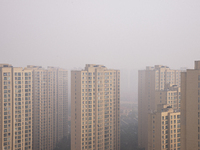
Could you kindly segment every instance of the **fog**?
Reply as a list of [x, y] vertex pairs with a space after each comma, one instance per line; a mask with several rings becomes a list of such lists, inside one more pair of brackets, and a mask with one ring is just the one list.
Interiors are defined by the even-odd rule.
[[[121, 150], [130, 150], [138, 148], [138, 96], [138, 85], [137, 74], [139, 69], [145, 69], [146, 66], [163, 65], [168, 66], [172, 69], [189, 68], [193, 68], [194, 61], [200, 59], [200, 1], [198, 0], [137, 0], [83, 0], [17, 0], [13, 1], [5, 0], [0, 0], [0, 63], [6, 63], [11, 64], [15, 67], [25, 67], [28, 65], [36, 65], [45, 67], [52, 66], [64, 68], [69, 70], [68, 85], [71, 81], [70, 74], [70, 70], [84, 68], [85, 64], [101, 64], [110, 69], [121, 69], [120, 82], [120, 117]], [[70, 147], [70, 138], [65, 138], [56, 143], [57, 149], [61, 150], [59, 146], [65, 146]], [[70, 88], [69, 89], [69, 116], [69, 121], [74, 121], [70, 114], [71, 107]], [[119, 103], [116, 97], [116, 113], [119, 109]], [[65, 124], [70, 132], [71, 127], [70, 122], [69, 126]], [[106, 132], [109, 130], [115, 132], [111, 126]], [[119, 129], [116, 125], [116, 134]], [[98, 131], [104, 129], [99, 130], [101, 126], [98, 125]], [[112, 104], [109, 109], [112, 110]], [[6, 85], [3, 89], [7, 89]], [[7, 102], [6, 98], [3, 102]], [[40, 129], [38, 124], [38, 131]]]
[[24, 67], [27, 65], [39, 65], [44, 67], [51, 66], [56, 66], [68, 69], [79, 69], [84, 68], [85, 64], [102, 64], [109, 68], [120, 69], [122, 74], [121, 79], [121, 100], [127, 100], [129, 99], [137, 101], [137, 70], [146, 68], [144, 66], [162, 65], [166, 65], [174, 69], [179, 69], [182, 67], [193, 68], [194, 60], [199, 60], [200, 34], [200, 1], [134, 1], [130, 0], [122, 1], [116, 0], [104, 1], [88, 1], [69, 0], [65, 1], [0, 1], [0, 48], [1, 52], [0, 59], [0, 63], [7, 63], [11, 64], [15, 67]]
[[196, 0], [188, 1], [163, 1], [159, 0], [147, 1], [140, 1], [128, 0], [122, 1], [116, 0], [104, 1], [106, 0], [96, 1], [87, 0], [83, 1], [73, 0], [67, 0], [65, 1], [0, 1], [0, 48], [1, 52], [0, 59], [0, 63], [9, 63], [16, 67], [29, 65], [57, 66], [69, 69], [84, 67], [87, 63], [98, 64], [103, 64], [109, 68], [120, 69], [138, 69], [157, 64], [166, 65], [172, 68], [178, 69], [181, 67], [193, 68], [193, 61], [199, 59], [200, 35], [200, 1]]

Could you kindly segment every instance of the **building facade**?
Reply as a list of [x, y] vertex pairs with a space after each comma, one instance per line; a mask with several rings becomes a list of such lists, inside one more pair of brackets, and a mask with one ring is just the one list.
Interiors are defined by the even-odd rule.
[[[29, 66], [27, 67], [33, 70], [33, 97], [32, 101], [33, 105], [33, 150], [42, 150], [40, 149], [48, 150], [46, 149], [52, 150], [53, 148], [53, 141], [52, 137], [53, 133], [50, 133], [54, 131], [50, 129], [52, 124], [53, 118], [48, 116], [52, 116], [53, 112], [51, 110], [52, 104], [48, 100], [48, 74], [47, 70], [42, 68], [43, 67]], [[49, 107], [50, 105], [50, 109]]]
[[181, 92], [180, 87], [176, 86], [177, 85], [169, 86], [166, 85], [164, 90], [156, 90], [155, 93], [155, 103], [158, 104], [167, 104], [169, 105], [174, 109], [180, 110], [181, 94]]
[[112, 150], [120, 150], [120, 71], [118, 70], [108, 69], [104, 66], [100, 65], [87, 64], [84, 70], [76, 71], [76, 70], [71, 72], [71, 150], [105, 150], [107, 149]]
[[26, 68], [25, 69], [12, 67], [11, 65], [5, 64], [0, 64], [0, 92], [0, 114], [1, 112], [0, 119], [0, 149], [5, 150], [32, 150], [32, 71]]
[[0, 149], [5, 150], [52, 150], [56, 145], [64, 136], [68, 136], [68, 71], [60, 68], [49, 67], [45, 69], [39, 66], [27, 66], [27, 68], [21, 68], [13, 67], [8, 64], [0, 64], [0, 113]]
[[148, 150], [180, 150], [181, 143], [180, 135], [181, 137], [180, 126], [180, 111], [175, 110], [169, 105], [159, 104], [156, 111], [153, 113], [149, 113], [148, 120]]
[[45, 69], [40, 66], [28, 66], [28, 68], [32, 70], [33, 78], [33, 97], [32, 101], [33, 105], [33, 150], [53, 150], [56, 146], [56, 145], [63, 137], [68, 135], [68, 78], [68, 74], [67, 70], [61, 69], [59, 68], [49, 67]]
[[190, 149], [200, 150], [200, 61], [195, 61], [195, 65], [194, 69], [187, 69], [186, 72], [182, 72], [181, 75], [181, 124], [181, 150], [192, 150]]
[[51, 117], [53, 117], [52, 121], [53, 121], [52, 127], [53, 129], [53, 147], [55, 147], [58, 142], [64, 137], [67, 137], [68, 135], [68, 71], [64, 69], [52, 67], [48, 67], [47, 69], [48, 73], [48, 94], [49, 104], [53, 103], [52, 104], [50, 107], [51, 107], [52, 115]]
[[166, 66], [163, 66], [157, 65], [153, 67], [146, 67], [146, 70], [139, 70], [138, 75], [138, 147], [141, 148], [145, 148], [145, 150], [149, 149], [148, 148], [148, 113], [150, 113], [157, 109], [157, 106], [160, 102], [160, 100], [156, 101], [155, 99], [156, 95], [156, 91], [164, 91], [168, 86], [172, 86], [175, 85], [180, 86], [180, 71], [178, 70], [173, 70]]

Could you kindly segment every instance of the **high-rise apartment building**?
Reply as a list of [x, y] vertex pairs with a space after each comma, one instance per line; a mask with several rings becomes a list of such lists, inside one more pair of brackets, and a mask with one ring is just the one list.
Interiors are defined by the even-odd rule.
[[200, 61], [195, 61], [195, 65], [194, 69], [187, 69], [186, 72], [182, 72], [181, 75], [181, 150], [200, 150]]
[[105, 150], [107, 149], [112, 150], [120, 150], [120, 71], [118, 70], [108, 69], [104, 66], [100, 65], [87, 64], [84, 70], [76, 71], [71, 71], [71, 150]]
[[67, 123], [68, 117], [68, 72], [64, 69], [49, 67], [45, 69], [40, 66], [28, 66], [28, 68], [32, 70], [33, 78], [33, 97], [32, 101], [33, 105], [33, 150], [52, 150], [61, 139], [68, 134], [68, 121]]
[[178, 111], [173, 109], [170, 105], [158, 104], [157, 110], [155, 112], [151, 113], [149, 113], [148, 120], [148, 150], [180, 150], [180, 140], [181, 142], [180, 135], [180, 112]]
[[167, 83], [164, 90], [156, 90], [155, 93], [155, 103], [158, 104], [167, 104], [169, 105], [174, 109], [180, 110], [181, 93], [180, 89], [181, 88], [176, 85], [170, 86]]
[[68, 135], [68, 71], [64, 69], [52, 67], [49, 67], [47, 68], [48, 72], [48, 95], [49, 103], [53, 102], [52, 103], [52, 107], [53, 123], [53, 147], [55, 147], [57, 142], [59, 142], [63, 137], [67, 137]]
[[161, 102], [160, 101], [155, 99], [156, 95], [156, 91], [162, 91], [166, 90], [166, 88], [171, 86], [174, 85], [180, 86], [180, 71], [178, 70], [171, 70], [169, 67], [165, 66], [156, 65], [155, 67], [146, 67], [146, 70], [140, 70], [138, 73], [138, 144], [139, 148], [145, 148], [145, 150], [149, 149], [148, 148], [148, 113], [150, 113], [157, 109], [157, 105]]
[[26, 68], [25, 69], [12, 67], [11, 65], [5, 64], [1, 64], [0, 67], [0, 122], [0, 149], [5, 150], [32, 150], [32, 71]]
[[48, 98], [48, 72], [47, 70], [42, 68], [43, 67], [29, 66], [27, 67], [33, 70], [33, 97], [32, 101], [33, 107], [33, 150], [48, 150], [46, 149], [52, 150], [53, 148], [53, 139], [52, 137], [53, 133], [53, 129], [51, 129], [53, 118], [49, 116], [51, 116], [53, 115], [52, 108], [52, 102], [49, 103]]

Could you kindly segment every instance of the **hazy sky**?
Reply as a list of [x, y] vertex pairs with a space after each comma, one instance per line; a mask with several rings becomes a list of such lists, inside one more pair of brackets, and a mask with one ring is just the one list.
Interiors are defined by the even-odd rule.
[[194, 0], [128, 0], [57, 0], [52, 1], [46, 0], [17, 0], [13, 1], [5, 0], [0, 0], [0, 63], [9, 63], [15, 66], [37, 65], [48, 66], [58, 66], [69, 69], [76, 67], [84, 67], [86, 63], [103, 64], [110, 68], [144, 68], [148, 65], [153, 65], [157, 64], [166, 65], [172, 68], [178, 69], [181, 67], [193, 68], [194, 60], [200, 60], [200, 0]]

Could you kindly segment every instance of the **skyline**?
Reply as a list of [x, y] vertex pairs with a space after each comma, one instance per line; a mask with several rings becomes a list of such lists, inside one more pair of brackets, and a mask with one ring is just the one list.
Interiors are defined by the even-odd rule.
[[107, 149], [112, 150], [153, 149], [162, 149], [187, 150], [200, 148], [200, 59], [199, 55], [200, 41], [200, 0], [188, 1], [184, 0], [170, 1], [150, 0], [152, 1], [121, 0], [97, 1], [86, 0], [82, 1], [75, 0], [45, 1], [8, 1], [2, 0], [0, 4], [0, 79], [1, 83], [0, 92], [0, 118], [1, 122], [0, 127], [0, 149], [33, 150], [67, 150], [78, 150], [82, 149], [99, 150]]

